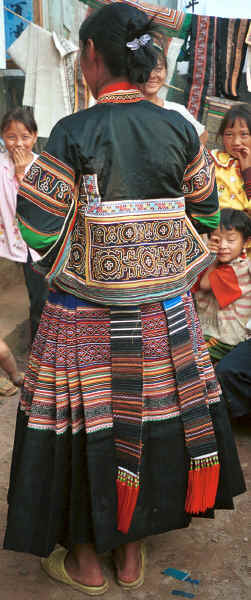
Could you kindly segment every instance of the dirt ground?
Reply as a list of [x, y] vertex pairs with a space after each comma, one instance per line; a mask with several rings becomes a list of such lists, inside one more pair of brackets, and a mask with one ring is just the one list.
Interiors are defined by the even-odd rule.
[[[233, 422], [233, 427], [242, 466], [245, 475], [248, 492], [237, 498], [235, 511], [218, 511], [214, 520], [204, 519], [194, 519], [190, 527], [186, 530], [164, 534], [146, 540], [147, 566], [144, 586], [136, 591], [128, 592], [123, 590], [116, 584], [111, 559], [109, 555], [103, 557], [104, 570], [110, 581], [110, 588], [103, 597], [109, 600], [122, 600], [127, 598], [133, 600], [167, 600], [173, 597], [173, 589], [192, 594], [199, 600], [251, 600], [251, 421]], [[9, 600], [77, 600], [83, 598], [82, 594], [50, 579], [41, 571], [39, 558], [0, 549], [0, 600]], [[28, 343], [28, 306], [24, 283], [20, 282], [4, 291], [0, 300], [0, 331], [15, 352], [20, 366], [25, 365]], [[18, 394], [11, 398], [0, 397], [0, 538], [2, 543], [5, 529], [7, 509], [6, 499]], [[179, 582], [162, 574], [163, 568], [172, 567], [189, 572], [193, 578], [200, 581], [199, 585]]]

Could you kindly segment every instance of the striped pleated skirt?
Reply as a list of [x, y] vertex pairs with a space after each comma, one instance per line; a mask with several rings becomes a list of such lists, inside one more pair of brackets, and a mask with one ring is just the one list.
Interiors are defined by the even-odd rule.
[[[7, 527], [4, 545], [8, 549], [47, 556], [58, 542], [70, 549], [77, 543], [93, 542], [98, 552], [110, 550], [121, 544], [155, 534], [188, 526], [191, 517], [184, 511], [189, 463], [184, 437], [184, 431], [177, 399], [175, 369], [171, 358], [166, 317], [161, 303], [144, 304], [140, 307], [141, 313], [143, 371], [143, 390], [141, 488], [131, 527], [126, 535], [117, 530], [116, 459], [114, 441], [112, 401], [111, 334], [111, 308], [80, 300], [68, 294], [51, 292], [45, 307], [29, 360], [18, 412], [8, 497], [9, 507]], [[220, 481], [215, 508], [233, 509], [233, 496], [245, 491], [245, 486], [225, 406], [219, 398], [219, 390], [191, 297], [190, 293], [182, 296], [196, 364], [207, 391], [207, 401], [214, 427], [221, 464]]]

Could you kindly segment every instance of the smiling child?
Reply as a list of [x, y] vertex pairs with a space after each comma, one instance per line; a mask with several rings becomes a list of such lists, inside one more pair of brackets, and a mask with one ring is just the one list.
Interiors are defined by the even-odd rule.
[[248, 215], [243, 211], [227, 208], [221, 210], [221, 217], [220, 226], [211, 233], [208, 243], [209, 249], [216, 254], [215, 261], [203, 274], [198, 283], [198, 288], [194, 295], [204, 337], [207, 342], [210, 355], [212, 360], [217, 361], [239, 343], [249, 338], [251, 334], [247, 327], [247, 323], [251, 316], [251, 264], [247, 257], [245, 248], [248, 239], [251, 235], [251, 221]]

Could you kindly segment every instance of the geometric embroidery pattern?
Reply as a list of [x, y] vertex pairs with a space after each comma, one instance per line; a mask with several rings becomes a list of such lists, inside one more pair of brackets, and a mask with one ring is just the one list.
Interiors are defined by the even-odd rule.
[[[75, 284], [75, 292], [78, 288], [83, 298], [111, 303], [142, 302], [160, 298], [162, 294], [174, 293], [174, 289], [183, 293], [188, 287], [189, 272], [194, 268], [190, 277], [194, 279], [197, 275], [196, 267], [208, 262], [208, 252], [203, 242], [186, 216], [184, 198], [137, 200], [102, 202], [99, 193], [96, 175], [83, 175], [80, 187], [77, 218], [72, 232], [70, 257], [57, 282], [62, 289], [66, 289], [67, 277], [71, 276], [71, 286]], [[125, 295], [121, 298], [122, 289]]]
[[[75, 179], [74, 171], [67, 165], [44, 151], [33, 164], [25, 176], [22, 183], [21, 196], [19, 196], [18, 213], [21, 222], [26, 223], [26, 215], [29, 214], [29, 229], [39, 232], [43, 235], [56, 234], [60, 231], [72, 201]], [[40, 222], [37, 222], [36, 211], [37, 206], [42, 210]], [[50, 219], [47, 218], [49, 213]]]
[[207, 149], [201, 146], [199, 152], [194, 159], [188, 166], [185, 172], [183, 183], [183, 192], [186, 198], [190, 199], [194, 202], [200, 202], [211, 194], [213, 190], [215, 181], [214, 166], [214, 162], [210, 154]]

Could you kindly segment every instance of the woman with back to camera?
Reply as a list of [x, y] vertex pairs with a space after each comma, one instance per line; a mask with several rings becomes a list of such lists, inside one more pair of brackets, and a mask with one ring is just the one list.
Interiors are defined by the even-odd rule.
[[[18, 198], [18, 216], [22, 233], [27, 242], [44, 254], [63, 242], [49, 275], [51, 290], [29, 360], [18, 414], [9, 493], [9, 508], [5, 547], [42, 556], [42, 567], [51, 577], [87, 594], [98, 595], [107, 590], [98, 554], [113, 550], [118, 585], [134, 590], [144, 582], [144, 548], [141, 541], [145, 536], [187, 526], [193, 514], [233, 507], [232, 497], [245, 489], [231, 430], [201, 333], [189, 290], [199, 273], [212, 259], [185, 212], [185, 194], [188, 213], [199, 231], [206, 231], [218, 223], [218, 205], [212, 164], [194, 129], [182, 116], [145, 101], [137, 85], [147, 80], [161, 50], [156, 25], [142, 12], [125, 4], [112, 4], [90, 16], [81, 26], [82, 68], [97, 104], [87, 111], [81, 111], [62, 120], [53, 129], [46, 148], [27, 175]], [[74, 194], [77, 199], [77, 212], [69, 212]], [[64, 238], [64, 231], [72, 228], [71, 235]]]

